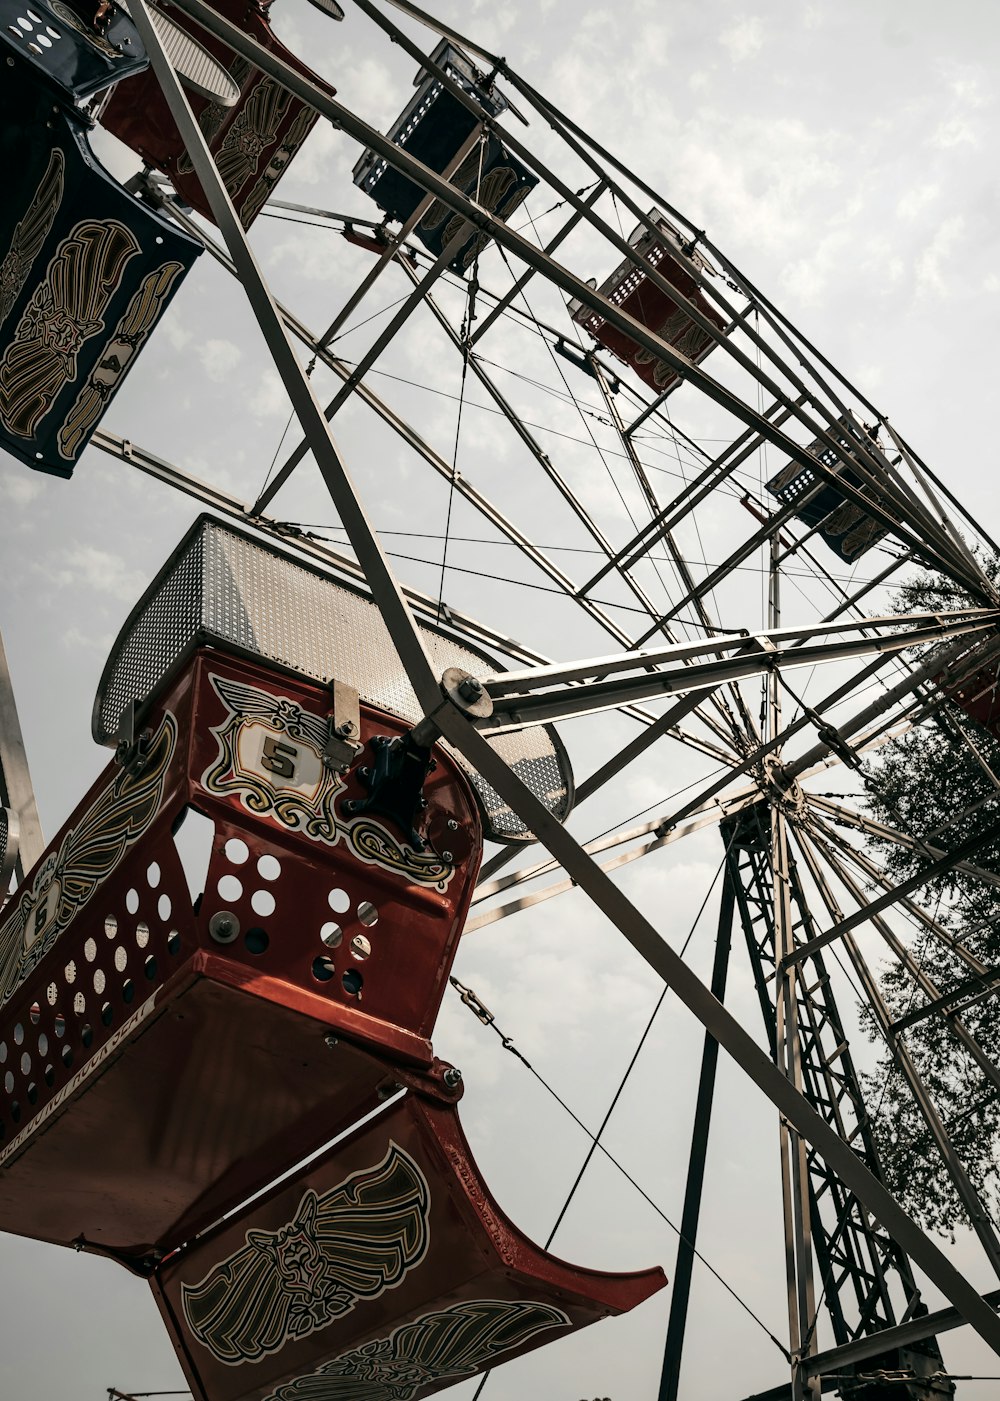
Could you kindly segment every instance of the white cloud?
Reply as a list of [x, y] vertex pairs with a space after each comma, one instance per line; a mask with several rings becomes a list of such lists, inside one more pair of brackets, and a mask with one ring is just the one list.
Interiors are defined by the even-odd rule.
[[61, 641], [66, 650], [75, 650], [95, 653], [100, 656], [107, 655], [113, 643], [113, 635], [109, 633], [96, 634], [91, 630], [84, 630], [76, 625], [64, 630], [61, 636]]
[[917, 259], [915, 266], [916, 291], [920, 294], [944, 295], [947, 291], [945, 272], [947, 264], [954, 256], [955, 248], [964, 231], [964, 221], [961, 215], [954, 215], [943, 222]]
[[720, 41], [728, 51], [734, 62], [741, 62], [756, 55], [762, 47], [764, 36], [762, 21], [757, 17], [748, 17], [739, 21], [720, 35]]
[[5, 473], [0, 479], [0, 496], [16, 506], [26, 506], [33, 502], [42, 492], [42, 482], [28, 474], [28, 469], [24, 468], [19, 471], [15, 469], [9, 475]]
[[978, 138], [972, 125], [966, 117], [960, 113], [955, 113], [943, 120], [935, 130], [930, 139], [930, 144], [937, 149], [950, 149], [963, 144], [978, 145]]
[[175, 310], [176, 303], [170, 307], [160, 323], [158, 330], [158, 335], [167, 341], [175, 351], [181, 351], [187, 346], [191, 339], [192, 331], [183, 325], [180, 316]]
[[198, 350], [198, 355], [205, 372], [210, 379], [216, 382], [222, 382], [241, 361], [242, 353], [239, 347], [233, 342], [225, 339], [214, 338], [206, 341]]
[[256, 390], [249, 400], [251, 414], [256, 419], [287, 417], [290, 410], [290, 405], [279, 375], [275, 369], [267, 368], [260, 376]]
[[62, 586], [88, 589], [130, 599], [138, 596], [148, 581], [143, 572], [130, 569], [123, 558], [91, 545], [79, 545], [62, 554], [60, 568], [48, 569], [47, 576], [50, 581]]
[[897, 205], [897, 212], [900, 217], [909, 220], [913, 220], [923, 216], [927, 206], [940, 196], [940, 187], [936, 184], [926, 183], [909, 188], [900, 199]]

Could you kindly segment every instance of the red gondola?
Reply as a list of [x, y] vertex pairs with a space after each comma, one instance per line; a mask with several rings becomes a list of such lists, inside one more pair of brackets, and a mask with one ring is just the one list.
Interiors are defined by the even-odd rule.
[[[767, 483], [767, 489], [785, 505], [799, 503], [794, 515], [810, 528], [818, 528], [820, 539], [848, 564], [860, 557], [887, 535], [887, 527], [878, 519], [868, 514], [854, 498], [849, 499], [832, 483], [826, 482], [812, 469], [792, 460]], [[839, 453], [821, 439], [813, 441], [807, 449], [818, 461], [843, 479], [849, 486], [863, 490], [865, 495], [874, 496], [871, 488], [863, 485], [862, 480], [849, 464], [858, 460], [857, 444], [865, 443], [870, 450], [881, 451], [875, 437], [850, 414], [844, 414], [830, 429], [840, 448]]]
[[[191, 1384], [201, 1401], [382, 1397], [391, 1378], [394, 1396], [409, 1401], [643, 1299], [666, 1283], [660, 1270], [616, 1276], [572, 1269], [532, 1245], [502, 1214], [479, 1175], [454, 1111], [462, 1076], [435, 1059], [429, 1039], [479, 870], [483, 827], [500, 839], [521, 836], [497, 799], [444, 748], [422, 749], [409, 727], [420, 716], [377, 609], [362, 593], [202, 517], [132, 613], [105, 669], [95, 709], [94, 736], [118, 741], [116, 758], [9, 903], [0, 931], [0, 1229], [107, 1254], [150, 1277]], [[573, 789], [561, 749], [545, 727], [496, 740], [550, 809], [564, 815]], [[489, 671], [490, 661], [431, 628], [425, 638], [442, 666]], [[214, 825], [203, 878], [178, 849], [192, 812]]]
[[[12, 899], [0, 929], [0, 1125], [0, 1229], [112, 1251], [134, 1261], [186, 1238], [374, 1105], [386, 1071], [366, 1051], [427, 1073], [434, 1065], [430, 1036], [480, 862], [483, 819], [494, 836], [510, 826], [485, 789], [479, 801], [458, 763], [441, 747], [433, 758], [405, 748], [414, 706], [376, 608], [365, 598], [203, 517], [138, 605], [108, 663], [95, 712], [95, 736], [113, 743], [124, 712], [135, 732]], [[568, 808], [571, 786], [561, 751], [545, 729], [502, 741], [556, 811]], [[215, 823], [209, 855], [191, 892], [178, 849], [193, 810]], [[443, 663], [490, 664], [454, 643], [430, 634]], [[389, 773], [396, 758], [419, 767], [417, 783]]]
[[[172, 11], [173, 20], [196, 38], [227, 71], [239, 95], [230, 103], [189, 94], [189, 100], [241, 222], [249, 227], [316, 123], [318, 114], [219, 40], [202, 30], [178, 11]], [[215, 219], [154, 74], [144, 74], [118, 86], [99, 118], [102, 125], [138, 153], [147, 163], [168, 176], [181, 198], [205, 217]], [[248, 35], [332, 96], [335, 91], [294, 56], [274, 35], [269, 22], [270, 0], [247, 4], [244, 0], [215, 0], [214, 9]]]
[[[475, 112], [466, 107], [431, 73], [420, 71], [415, 78], [416, 93], [388, 133], [392, 141], [438, 173], [443, 173], [470, 141], [480, 124]], [[449, 182], [490, 212], [507, 221], [539, 181], [505, 145], [495, 131], [482, 129], [482, 139], [475, 142], [452, 174]], [[491, 242], [490, 236], [437, 200], [430, 202], [413, 233], [436, 257], [456, 241], [448, 267], [462, 276]], [[425, 200], [425, 191], [372, 150], [367, 150], [353, 168], [354, 183], [372, 197], [390, 218], [405, 222]], [[480, 107], [487, 118], [497, 118], [509, 105], [487, 74], [478, 71], [466, 55], [446, 40], [442, 40], [430, 57]]]
[[[695, 275], [707, 271], [709, 264], [683, 241], [679, 231], [655, 208], [647, 216], [647, 222], [655, 227], [655, 234], [640, 223], [628, 240], [635, 254], [623, 261], [599, 288], [600, 293], [692, 361], [701, 362], [730, 327], [701, 291]], [[579, 302], [570, 305], [571, 316], [600, 343], [628, 365], [649, 386], [661, 395], [675, 387], [681, 378], [677, 370], [638, 344], [634, 339]], [[718, 330], [716, 335], [700, 326], [683, 307], [649, 279], [642, 264], [648, 264], [686, 299]]]
[[413, 1401], [606, 1316], [629, 1310], [667, 1283], [659, 1268], [627, 1275], [572, 1268], [532, 1244], [505, 1216], [480, 1177], [454, 1107], [432, 1084], [410, 1093], [283, 1185], [156, 1270], [153, 1286], [193, 1394], [202, 1401]]
[[111, 4], [104, 30], [89, 26], [66, 4], [11, 7], [0, 0], [0, 51], [4, 56], [4, 83], [0, 98], [0, 150], [6, 181], [5, 201], [0, 209], [0, 445], [33, 469], [68, 478], [113, 398], [202, 248], [200, 244], [125, 190], [98, 162], [88, 141], [89, 120], [76, 103], [148, 63], [136, 29], [122, 8]]

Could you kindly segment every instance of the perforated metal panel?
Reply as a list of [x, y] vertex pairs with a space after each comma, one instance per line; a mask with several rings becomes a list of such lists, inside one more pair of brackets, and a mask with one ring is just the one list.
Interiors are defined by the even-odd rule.
[[16, 816], [10, 809], [0, 807], [0, 907], [4, 903], [18, 856], [18, 824]]
[[[95, 703], [93, 733], [99, 744], [115, 744], [123, 714], [134, 702], [148, 702], [193, 648], [203, 642], [261, 657], [323, 683], [336, 679], [358, 690], [360, 698], [415, 724], [423, 715], [380, 613], [370, 598], [351, 584], [309, 568], [276, 549], [207, 517], [200, 518], [138, 603], [115, 644], [101, 680]], [[551, 727], [535, 726], [489, 739], [490, 743], [553, 814], [563, 820], [571, 807], [573, 788], [569, 760]], [[438, 674], [453, 665], [482, 676], [501, 670], [492, 658], [438, 630], [421, 627]], [[523, 823], [481, 777], [467, 768], [483, 809], [487, 836], [505, 842], [531, 839]]]

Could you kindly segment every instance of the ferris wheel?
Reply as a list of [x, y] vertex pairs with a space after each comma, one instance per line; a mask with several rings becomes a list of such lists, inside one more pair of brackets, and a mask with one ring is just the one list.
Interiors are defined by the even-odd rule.
[[[489, 48], [405, 0], [315, 3], [323, 23], [374, 61], [387, 122], [319, 77], [274, 33], [267, 5], [5, 3], [5, 139], [17, 162], [0, 301], [0, 435], [24, 470], [69, 479], [101, 455], [196, 519], [136, 588], [98, 684], [92, 733], [115, 757], [50, 844], [40, 838], [9, 682], [2, 688], [3, 871], [13, 887], [0, 922], [0, 1228], [114, 1260], [149, 1280], [188, 1385], [203, 1401], [412, 1401], [448, 1386], [611, 1391], [628, 1349], [643, 1348], [662, 1397], [708, 1395], [683, 1368], [700, 1306], [771, 1358], [771, 1397], [927, 1398], [954, 1395], [946, 1334], [967, 1323], [1000, 1354], [996, 1301], [979, 1281], [1000, 1272], [1000, 1236], [958, 1123], [988, 1112], [1000, 1075], [978, 1015], [995, 987], [967, 890], [992, 888], [997, 601], [993, 541], [901, 433], [683, 212]], [[225, 356], [201, 383], [239, 467], [194, 472], [191, 441], [168, 455], [174, 393], [115, 433], [118, 390], [191, 355], [164, 319], [198, 285], [263, 344], [293, 416], [264, 459]], [[770, 1149], [746, 1139], [770, 1175], [767, 1282], [712, 1246], [713, 1145], [730, 1142], [713, 1106], [719, 1074], [725, 1117], [769, 1124]], [[967, 1273], [894, 1197], [884, 1111], [891, 1080], [980, 1252]], [[942, 794], [948, 818], [929, 831], [878, 776], [938, 730], [975, 769], [983, 788]], [[286, 305], [277, 232], [293, 223], [317, 240], [319, 307]], [[322, 206], [284, 199], [281, 180], [318, 127], [334, 134]], [[967, 1111], [950, 1105], [912, 1039], [933, 1023], [969, 1074]], [[581, 1117], [531, 1046], [598, 1079], [604, 1111]], [[503, 1211], [486, 1159], [507, 1179], [530, 1171], [538, 1246]], [[143, 171], [122, 185], [93, 155], [106, 132], [142, 158]], [[448, 1036], [474, 1057], [460, 1068], [437, 1059], [430, 1036], [442, 1004]], [[463, 1092], [482, 1135], [475, 1157], [457, 1118]], [[638, 1145], [623, 1153], [614, 1132], [626, 1110]], [[947, 948], [953, 979], [935, 981], [934, 948]]]

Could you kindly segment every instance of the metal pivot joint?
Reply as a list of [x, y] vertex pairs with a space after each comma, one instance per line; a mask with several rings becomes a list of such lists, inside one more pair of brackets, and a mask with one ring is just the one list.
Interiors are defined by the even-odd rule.
[[423, 851], [428, 843], [415, 829], [416, 814], [427, 804], [423, 794], [423, 786], [434, 763], [430, 748], [417, 742], [414, 729], [401, 738], [392, 739], [383, 735], [373, 736], [371, 743], [374, 754], [374, 765], [359, 770], [359, 776], [369, 789], [368, 797], [344, 802], [344, 812], [353, 815], [372, 813], [387, 817], [396, 824], [414, 850]]
[[415, 743], [430, 747], [440, 736], [442, 731], [435, 718], [447, 708], [454, 707], [471, 721], [487, 719], [493, 714], [493, 700], [483, 683], [471, 673], [459, 667], [449, 667], [443, 673], [439, 682], [444, 701], [428, 713], [412, 732]]

